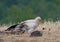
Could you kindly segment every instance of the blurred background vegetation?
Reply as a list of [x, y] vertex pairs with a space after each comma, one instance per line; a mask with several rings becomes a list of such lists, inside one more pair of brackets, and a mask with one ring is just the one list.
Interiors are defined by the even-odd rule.
[[44, 22], [45, 19], [46, 21], [50, 20], [51, 22], [51, 20], [55, 21], [60, 20], [60, 0], [0, 0], [0, 24], [4, 24], [13, 23], [17, 23], [25, 20], [34, 18], [38, 16], [40, 16]]

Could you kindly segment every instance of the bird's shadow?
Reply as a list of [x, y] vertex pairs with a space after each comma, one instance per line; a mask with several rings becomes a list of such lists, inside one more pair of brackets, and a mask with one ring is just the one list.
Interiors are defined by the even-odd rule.
[[30, 37], [40, 37], [44, 34], [40, 31], [33, 31], [30, 35]]

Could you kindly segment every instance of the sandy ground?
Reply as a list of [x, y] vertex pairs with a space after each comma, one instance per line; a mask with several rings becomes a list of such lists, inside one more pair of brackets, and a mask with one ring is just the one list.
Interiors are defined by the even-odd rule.
[[[8, 34], [0, 33], [0, 42], [60, 42], [60, 22], [44, 22], [44, 23], [39, 25], [37, 29], [37, 30], [42, 31], [42, 33], [43, 35], [39, 37], [30, 37], [30, 34], [27, 33], [22, 35], [20, 34]], [[0, 31], [3, 31], [3, 33], [6, 28], [7, 30], [7, 26], [1, 26]], [[46, 29], [42, 30], [43, 26], [45, 28]]]

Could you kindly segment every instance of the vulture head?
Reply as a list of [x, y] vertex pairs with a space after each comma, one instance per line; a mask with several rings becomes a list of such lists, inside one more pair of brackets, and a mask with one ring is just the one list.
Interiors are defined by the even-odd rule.
[[41, 17], [36, 17], [35, 20], [37, 24], [40, 24], [41, 20]]

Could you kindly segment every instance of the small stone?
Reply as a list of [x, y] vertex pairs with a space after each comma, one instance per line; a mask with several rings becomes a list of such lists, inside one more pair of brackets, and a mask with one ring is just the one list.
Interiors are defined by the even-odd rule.
[[42, 33], [39, 31], [35, 31], [31, 33], [30, 37], [37, 37], [42, 36]]

